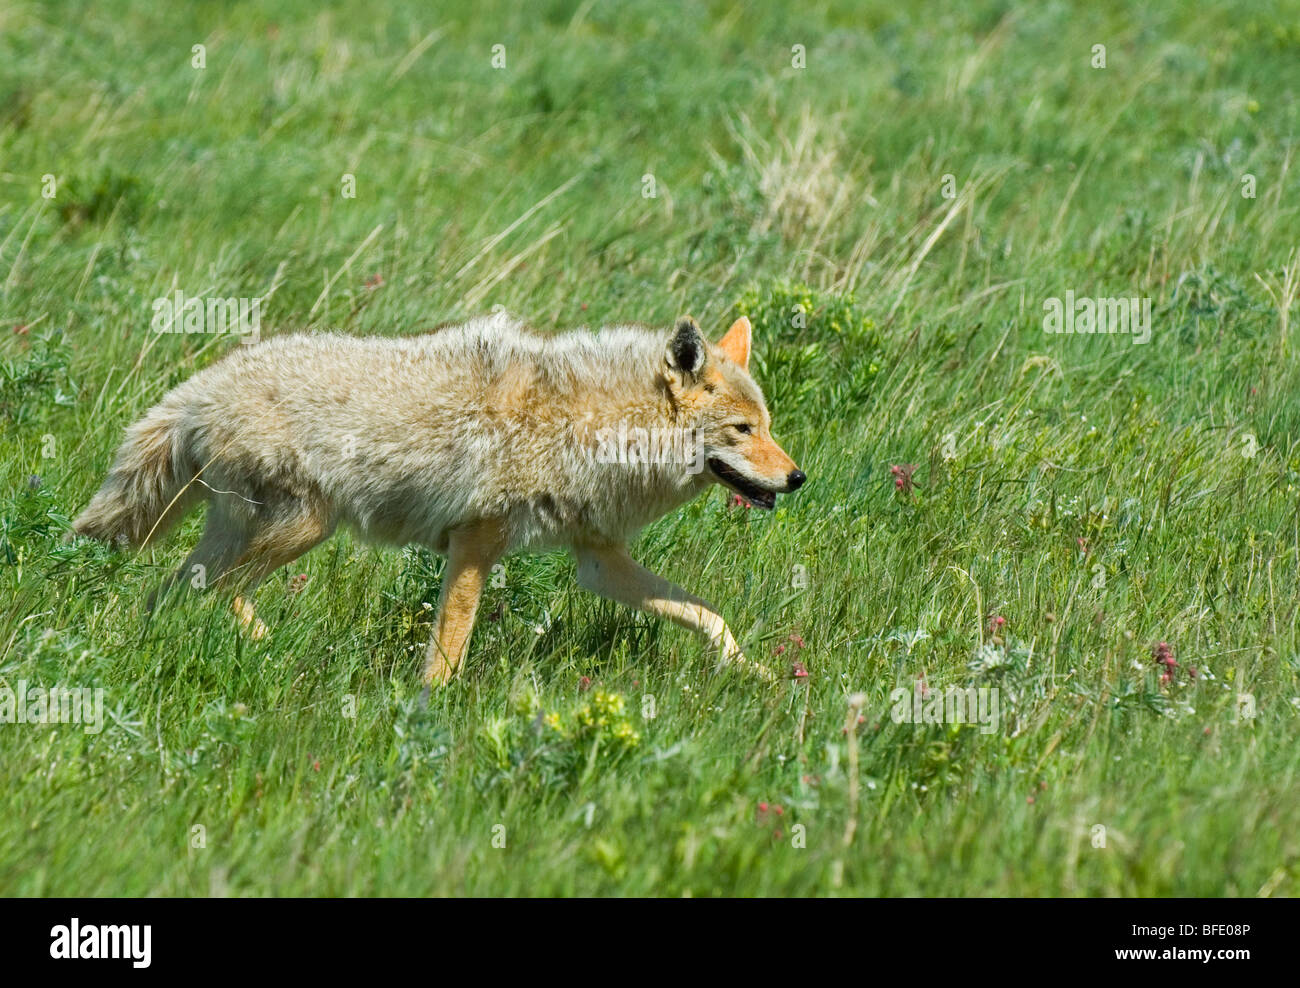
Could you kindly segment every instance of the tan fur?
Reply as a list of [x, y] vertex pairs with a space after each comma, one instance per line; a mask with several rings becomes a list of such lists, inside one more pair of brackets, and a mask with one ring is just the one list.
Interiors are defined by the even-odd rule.
[[741, 317], [735, 321], [717, 345], [719, 351], [743, 370], [748, 371], [748, 365], [752, 342], [752, 327], [747, 317]]
[[506, 538], [503, 526], [497, 520], [485, 519], [453, 531], [449, 539], [448, 560], [441, 589], [436, 632], [428, 647], [424, 677], [426, 685], [445, 684], [460, 666], [466, 653], [480, 598], [492, 566], [506, 549]]
[[670, 620], [701, 635], [728, 660], [768, 680], [775, 679], [769, 670], [746, 659], [725, 621], [710, 605], [643, 567], [632, 559], [624, 546], [578, 547], [575, 551], [579, 562], [578, 577], [581, 586], [604, 597]]
[[[773, 440], [763, 395], [748, 373], [751, 331], [748, 320], [738, 320], [715, 346], [707, 344], [693, 320], [683, 319], [669, 332], [626, 326], [553, 335], [536, 334], [503, 314], [413, 337], [361, 339], [339, 335], [291, 336], [240, 349], [178, 386], [129, 431], [106, 481], [74, 524], [76, 533], [139, 545], [155, 539], [200, 499], [210, 503], [203, 536], [171, 582], [249, 590], [267, 575], [329, 537], [340, 522], [380, 544], [422, 543], [448, 556], [434, 638], [430, 644], [424, 678], [445, 683], [462, 665], [485, 579], [495, 561], [511, 550], [564, 546], [576, 553], [583, 587], [696, 630], [732, 661], [748, 665], [724, 620], [704, 602], [636, 565], [624, 545], [640, 528], [695, 496], [719, 479], [766, 503], [803, 481], [793, 462]], [[596, 440], [621, 426], [688, 435], [695, 459], [613, 463], [597, 455]], [[243, 623], [255, 629], [256, 619], [242, 598], [236, 607]]]

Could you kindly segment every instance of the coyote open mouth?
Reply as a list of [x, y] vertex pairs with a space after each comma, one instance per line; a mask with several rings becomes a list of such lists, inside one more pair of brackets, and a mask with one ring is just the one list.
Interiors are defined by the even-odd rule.
[[711, 456], [707, 461], [709, 468], [722, 483], [742, 496], [752, 504], [765, 510], [772, 510], [776, 502], [776, 493], [765, 489], [755, 484], [717, 458]]

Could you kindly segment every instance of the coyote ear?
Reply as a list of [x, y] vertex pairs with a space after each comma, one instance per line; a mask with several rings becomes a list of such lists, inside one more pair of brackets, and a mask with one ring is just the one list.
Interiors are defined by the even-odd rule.
[[703, 369], [707, 358], [707, 346], [700, 328], [693, 318], [686, 316], [678, 321], [668, 343], [665, 359], [669, 367], [686, 375], [695, 376]]
[[751, 324], [747, 317], [741, 316], [731, 326], [727, 332], [718, 343], [718, 347], [723, 354], [742, 368], [747, 370], [751, 348], [752, 335]]

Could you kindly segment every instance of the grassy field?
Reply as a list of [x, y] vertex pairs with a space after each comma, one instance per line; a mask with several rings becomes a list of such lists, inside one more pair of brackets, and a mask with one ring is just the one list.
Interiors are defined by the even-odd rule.
[[[102, 688], [105, 726], [0, 723], [0, 892], [11, 895], [1295, 895], [1300, 889], [1300, 208], [1300, 24], [1293, 4], [1059, 4], [988, 2], [901, 9], [893, 2], [746, 5], [466, 2], [436, 16], [426, 4], [9, 4], [0, 20], [0, 686]], [[544, 328], [695, 317], [714, 334], [749, 313], [776, 436], [811, 479], [771, 515], [734, 506], [719, 488], [646, 530], [633, 554], [719, 605], [754, 659], [809, 671], [772, 689], [723, 670], [689, 634], [584, 595], [565, 554], [512, 557], [487, 595], [465, 674], [420, 709], [418, 671], [443, 564], [426, 550], [375, 552], [342, 533], [260, 587], [255, 600], [272, 633], [254, 642], [217, 597], [197, 595], [149, 617], [143, 600], [194, 544], [201, 514], [142, 555], [60, 538], [103, 476], [124, 428], [175, 384], [240, 344], [229, 336], [152, 333], [152, 301], [180, 290], [189, 296], [263, 297], [263, 330], [406, 334], [501, 305]], [[1072, 297], [1150, 299], [1151, 337], [1046, 333], [1044, 300]], [[997, 726], [898, 721], [891, 692], [997, 689]]]

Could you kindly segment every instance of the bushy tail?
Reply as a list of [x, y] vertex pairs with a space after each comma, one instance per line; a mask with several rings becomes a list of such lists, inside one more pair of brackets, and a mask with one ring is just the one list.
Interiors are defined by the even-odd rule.
[[195, 479], [200, 467], [186, 441], [183, 428], [184, 408], [164, 401], [129, 429], [108, 476], [89, 504], [73, 523], [75, 533], [98, 539], [139, 546], [150, 540], [157, 539], [206, 493], [206, 488]]

